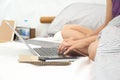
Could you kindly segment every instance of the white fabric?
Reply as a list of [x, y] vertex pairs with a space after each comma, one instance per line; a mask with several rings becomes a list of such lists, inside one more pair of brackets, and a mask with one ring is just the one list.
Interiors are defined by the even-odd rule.
[[55, 42], [56, 41], [62, 42], [63, 40], [62, 36], [61, 31], [57, 31], [59, 32], [55, 33], [54, 38]]
[[79, 3], [74, 3], [66, 7], [59, 13], [51, 24], [48, 30], [49, 35], [50, 34], [54, 34], [59, 31], [60, 31], [62, 27], [66, 24], [76, 24], [90, 28], [94, 30], [95, 29], [98, 27], [104, 22], [105, 18], [105, 6], [101, 4], [95, 4], [85, 3], [77, 2]]
[[120, 80], [120, 75], [119, 77], [120, 73], [120, 16], [119, 16], [115, 18], [108, 24], [109, 25], [104, 28], [106, 29], [103, 29], [100, 36], [100, 40], [96, 55], [95, 64], [96, 62], [95, 71], [95, 79], [93, 80]]
[[[28, 49], [24, 44], [17, 42], [8, 42], [6, 43], [0, 43], [0, 80], [42, 80], [40, 79], [47, 80], [52, 80], [50, 79], [55, 80], [92, 80], [92, 76], [91, 73], [92, 67], [94, 63], [95, 62], [91, 62], [88, 58], [89, 57], [83, 57], [77, 60], [70, 65], [68, 66], [37, 66], [25, 63], [19, 63], [18, 60], [18, 56], [21, 55], [31, 55], [30, 51]], [[51, 38], [44, 38], [44, 39], [42, 38], [41, 40], [49, 40], [49, 41], [54, 40]], [[39, 38], [37, 39], [36, 37], [36, 40], [40, 40], [41, 39]]]

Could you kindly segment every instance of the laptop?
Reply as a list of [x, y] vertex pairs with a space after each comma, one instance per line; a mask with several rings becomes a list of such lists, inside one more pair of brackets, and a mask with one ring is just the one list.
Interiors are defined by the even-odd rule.
[[[70, 56], [60, 55], [57, 53], [58, 47], [59, 46], [46, 47], [42, 47], [42, 46], [37, 48], [33, 48], [33, 47], [29, 45], [29, 43], [20, 36], [20, 35], [13, 27], [10, 23], [6, 21], [6, 23], [9, 27], [16, 35], [16, 37], [17, 35], [19, 39], [26, 45], [33, 55], [35, 55], [39, 56], [39, 60], [44, 61], [71, 61], [69, 62], [73, 61], [77, 60], [76, 59], [80, 57], [81, 56]], [[51, 42], [51, 46], [52, 45], [55, 43]], [[50, 43], [49, 44], [50, 46]]]

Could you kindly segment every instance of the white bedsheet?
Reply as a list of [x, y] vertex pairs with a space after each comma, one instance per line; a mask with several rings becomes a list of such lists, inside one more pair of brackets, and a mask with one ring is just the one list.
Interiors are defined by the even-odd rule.
[[[16, 42], [9, 42], [5, 43], [0, 43], [0, 80], [42, 80], [40, 79], [47, 80], [92, 80], [92, 76], [91, 73], [92, 67], [94, 63], [95, 62], [91, 62], [87, 57], [83, 57], [77, 60], [70, 65], [68, 66], [36, 66], [31, 64], [23, 63], [19, 63], [18, 60], [18, 56], [22, 54], [31, 55], [30, 51], [28, 49], [24, 44]], [[50, 38], [46, 40], [52, 40], [52, 38], [50, 39]]]

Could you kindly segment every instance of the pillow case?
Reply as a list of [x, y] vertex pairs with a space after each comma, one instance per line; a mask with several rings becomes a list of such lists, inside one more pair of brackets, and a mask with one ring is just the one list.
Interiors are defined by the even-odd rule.
[[103, 23], [105, 19], [105, 5], [101, 4], [84, 3], [79, 2], [75, 3], [73, 3], [64, 8], [56, 17], [50, 25], [48, 29], [48, 34], [54, 34], [59, 31], [60, 31], [62, 27], [66, 24], [76, 24], [87, 27], [93, 29], [95, 29]]

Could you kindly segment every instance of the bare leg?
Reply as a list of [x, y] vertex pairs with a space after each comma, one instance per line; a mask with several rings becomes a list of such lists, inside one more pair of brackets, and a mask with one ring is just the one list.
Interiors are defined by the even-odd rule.
[[64, 40], [67, 39], [71, 38], [74, 39], [80, 39], [86, 36], [87, 35], [91, 34], [93, 31], [90, 29], [77, 25], [65, 25], [62, 30], [62, 36]]
[[[72, 39], [73, 40], [81, 39], [90, 34], [93, 33], [93, 30], [92, 30], [88, 28], [77, 25], [65, 25], [62, 30], [62, 36], [64, 40], [68, 40], [68, 41]], [[80, 52], [87, 55], [89, 51], [88, 50], [89, 47], [85, 47], [87, 48], [80, 49]], [[91, 48], [92, 46], [90, 48], [91, 50], [95, 48], [96, 47]], [[78, 50], [78, 52], [79, 52], [79, 51]], [[90, 51], [90, 53], [91, 53], [91, 52]], [[91, 56], [91, 55], [90, 54], [90, 56]]]
[[93, 60], [94, 60], [96, 54], [96, 50], [98, 45], [98, 41], [94, 41], [96, 42], [91, 43], [89, 47], [88, 46], [88, 50], [89, 58]]

